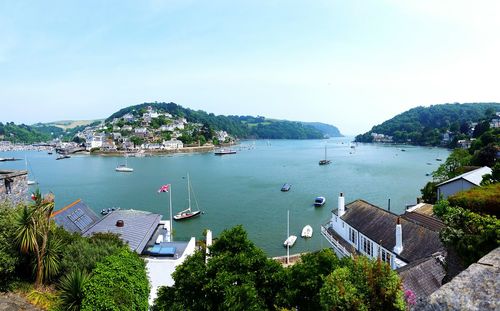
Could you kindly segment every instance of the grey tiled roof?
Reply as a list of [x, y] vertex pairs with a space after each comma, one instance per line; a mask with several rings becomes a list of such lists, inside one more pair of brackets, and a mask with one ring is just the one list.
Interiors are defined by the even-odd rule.
[[404, 288], [411, 291], [416, 295], [417, 299], [421, 300], [427, 297], [441, 287], [444, 276], [445, 278], [446, 272], [444, 266], [438, 256], [431, 256], [422, 260], [421, 260], [408, 265], [400, 269], [396, 270], [401, 277]]
[[82, 201], [78, 200], [71, 204], [59, 210], [54, 212], [51, 216], [54, 221], [65, 229], [70, 232], [77, 232], [81, 234], [87, 230], [92, 226], [99, 221], [99, 217], [86, 205]]
[[[385, 248], [392, 251], [395, 245], [395, 236], [396, 224], [398, 216], [360, 199], [346, 205], [346, 212], [341, 218], [347, 223], [367, 237], [383, 246]], [[437, 252], [444, 251], [444, 247], [441, 242], [439, 237], [439, 233], [428, 229], [404, 218], [400, 218], [400, 222], [402, 227], [403, 247], [403, 251], [397, 256], [407, 262], [411, 262], [428, 257]]]
[[[128, 244], [130, 248], [140, 254], [143, 250], [159, 224], [162, 216], [158, 214], [154, 214], [149, 212], [133, 210], [117, 210], [107, 215], [100, 221], [86, 231], [83, 235], [88, 236], [98, 232], [104, 233], [109, 232], [118, 234], [123, 241]], [[117, 220], [122, 220], [124, 223], [123, 227], [116, 226]]]

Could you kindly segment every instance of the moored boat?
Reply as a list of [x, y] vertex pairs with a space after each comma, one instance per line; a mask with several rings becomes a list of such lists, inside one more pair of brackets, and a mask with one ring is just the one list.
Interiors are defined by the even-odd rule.
[[325, 144], [325, 158], [319, 161], [319, 165], [327, 165], [331, 163], [331, 161], [327, 159], [327, 147]]
[[71, 158], [71, 156], [67, 155], [61, 155], [57, 157], [56, 160], [67, 159], [67, 158]]
[[283, 185], [281, 189], [282, 192], [286, 192], [290, 190], [291, 186], [291, 184], [286, 183], [284, 184]]
[[322, 196], [318, 196], [320, 197], [316, 197], [314, 201], [314, 206], [316, 207], [320, 207], [324, 205], [326, 201], [326, 198]]
[[132, 168], [126, 166], [128, 165], [123, 164], [122, 165], [118, 165], [115, 169], [115, 171], [120, 172], [132, 172], [135, 170]]
[[290, 235], [284, 242], [284, 247], [292, 247], [295, 243], [297, 239], [297, 236], [293, 235]]
[[234, 154], [238, 153], [234, 150], [230, 149], [220, 149], [216, 151], [215, 150], [214, 155], [224, 155]]
[[313, 230], [311, 226], [310, 225], [306, 225], [302, 230], [301, 237], [306, 238], [311, 238], [313, 233]]
[[[184, 210], [179, 212], [175, 215], [174, 214], [173, 219], [177, 221], [182, 220], [183, 220], [195, 217], [201, 214], [201, 212], [198, 207], [198, 210], [194, 211], [191, 210], [191, 199], [192, 187], [190, 183], [189, 174], [187, 175], [188, 195], [188, 208]], [[197, 203], [196, 199], [195, 197], [195, 202], [197, 206]], [[193, 194], [194, 196], [194, 191]]]

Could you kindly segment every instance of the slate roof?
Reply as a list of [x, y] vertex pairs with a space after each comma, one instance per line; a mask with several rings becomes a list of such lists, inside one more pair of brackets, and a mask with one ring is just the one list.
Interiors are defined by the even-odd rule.
[[[392, 251], [395, 245], [395, 236], [396, 224], [398, 216], [363, 200], [357, 200], [346, 205], [346, 213], [341, 217], [344, 221], [370, 239], [381, 245], [388, 250]], [[400, 222], [402, 227], [403, 251], [397, 256], [408, 263], [424, 258], [428, 257], [437, 252], [444, 251], [444, 247], [441, 242], [439, 237], [439, 233], [428, 229], [404, 218], [400, 218]]]
[[405, 212], [401, 217], [405, 219], [406, 220], [411, 221], [428, 229], [434, 231], [438, 232], [445, 227], [444, 223], [440, 220], [434, 217], [428, 216], [427, 215], [416, 212]]
[[99, 221], [99, 217], [86, 205], [80, 200], [80, 199], [59, 210], [52, 213], [51, 217], [57, 224], [65, 229], [70, 232], [76, 232], [81, 234], [87, 230], [93, 225]]
[[491, 174], [492, 172], [491, 168], [490, 168], [486, 166], [479, 168], [460, 175], [441, 183], [437, 185], [438, 187], [460, 179], [463, 179], [477, 186], [479, 186], [482, 180], [483, 176], [487, 174]]
[[[148, 242], [158, 226], [162, 216], [161, 215], [148, 212], [135, 210], [118, 210], [112, 212], [104, 217], [100, 221], [83, 233], [84, 236], [89, 236], [95, 233], [100, 232], [104, 233], [109, 232], [118, 234], [123, 241], [129, 245], [130, 249], [140, 254], [142, 253], [147, 243]], [[122, 227], [115, 226], [118, 220], [122, 220], [124, 224]]]
[[443, 280], [446, 275], [446, 270], [441, 260], [444, 257], [436, 256], [432, 256], [408, 265], [396, 270], [401, 278], [404, 288], [413, 292], [416, 296], [418, 300], [422, 300], [430, 295], [441, 287]]

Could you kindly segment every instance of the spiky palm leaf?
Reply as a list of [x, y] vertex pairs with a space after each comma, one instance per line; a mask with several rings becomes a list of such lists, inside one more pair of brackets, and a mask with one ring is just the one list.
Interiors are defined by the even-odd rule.
[[85, 284], [89, 279], [89, 275], [82, 271], [78, 270], [73, 270], [68, 274], [64, 275], [61, 279], [59, 285], [60, 290], [61, 288], [61, 293], [60, 298], [62, 299], [64, 310], [75, 311], [79, 311], [83, 298], [83, 288]]
[[34, 210], [27, 206], [24, 206], [21, 210], [16, 220], [18, 229], [16, 236], [16, 241], [19, 245], [22, 253], [27, 253], [33, 251], [38, 241], [37, 240], [36, 228], [34, 218]]

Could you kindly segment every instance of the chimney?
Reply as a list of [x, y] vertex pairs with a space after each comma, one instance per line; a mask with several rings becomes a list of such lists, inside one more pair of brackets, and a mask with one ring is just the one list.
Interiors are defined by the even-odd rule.
[[339, 197], [338, 198], [338, 216], [341, 217], [345, 214], [345, 200], [343, 194], [344, 193], [340, 193]]
[[122, 220], [117, 220], [116, 222], [116, 226], [119, 227], [123, 227], [124, 225], [124, 221]]
[[396, 234], [395, 238], [396, 242], [394, 248], [394, 252], [399, 255], [402, 251], [403, 250], [402, 237], [402, 227], [400, 223], [400, 219], [398, 216], [397, 220], [396, 229], [395, 234]]

